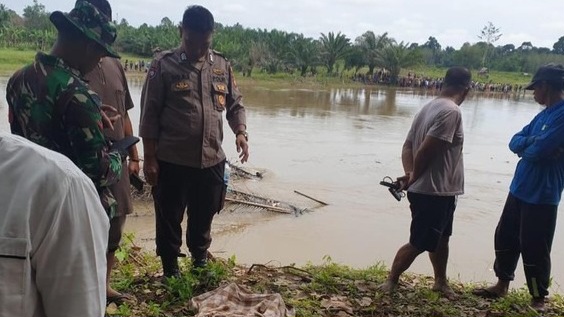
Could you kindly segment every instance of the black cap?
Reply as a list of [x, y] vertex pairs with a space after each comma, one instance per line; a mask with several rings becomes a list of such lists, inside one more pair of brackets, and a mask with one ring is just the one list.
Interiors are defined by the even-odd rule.
[[524, 88], [531, 91], [534, 87], [538, 82], [545, 81], [549, 82], [560, 83], [564, 82], [564, 65], [551, 63], [540, 67], [537, 71], [533, 77], [532, 81]]

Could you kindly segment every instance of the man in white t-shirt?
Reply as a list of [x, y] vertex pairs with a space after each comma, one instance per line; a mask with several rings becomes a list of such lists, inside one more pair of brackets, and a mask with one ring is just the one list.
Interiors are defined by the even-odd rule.
[[106, 292], [106, 250], [108, 238], [109, 221], [92, 181], [66, 157], [16, 135], [0, 134], [0, 313], [0, 317], [103, 317], [105, 312]]
[[435, 283], [432, 290], [440, 292], [450, 299], [455, 295], [448, 283], [446, 275], [449, 247], [449, 238], [452, 233], [453, 216], [456, 205], [457, 196], [464, 193], [464, 177], [462, 151], [463, 141], [462, 115], [459, 107], [465, 99], [470, 89], [471, 81], [471, 73], [464, 67], [453, 67], [448, 69], [439, 96], [424, 106], [415, 117], [402, 149], [402, 160], [405, 176], [398, 178], [403, 190], [407, 188], [412, 216], [409, 242], [400, 248], [395, 256], [391, 270], [386, 282], [379, 286], [382, 291], [391, 292], [397, 288], [400, 275], [408, 269], [418, 255], [427, 250], [434, 270]]

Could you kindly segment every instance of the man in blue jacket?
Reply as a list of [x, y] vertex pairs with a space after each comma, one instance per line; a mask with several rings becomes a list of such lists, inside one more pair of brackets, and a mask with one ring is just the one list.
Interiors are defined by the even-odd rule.
[[522, 255], [527, 285], [532, 298], [531, 306], [539, 310], [543, 310], [550, 282], [551, 261], [550, 254], [556, 223], [557, 211], [564, 185], [564, 65], [548, 64], [539, 68], [526, 89], [534, 90], [534, 98], [536, 102], [546, 107], [521, 131], [514, 135], [509, 144], [509, 149], [520, 157], [510, 188], [509, 194], [495, 233], [495, 257], [494, 269], [499, 281], [491, 287], [474, 290], [474, 294], [484, 297], [496, 298], [507, 295], [509, 284], [513, 279], [519, 256]]

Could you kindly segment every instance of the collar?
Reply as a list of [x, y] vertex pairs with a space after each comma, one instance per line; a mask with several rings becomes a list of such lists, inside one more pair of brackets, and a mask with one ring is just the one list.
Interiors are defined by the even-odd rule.
[[36, 60], [37, 62], [47, 66], [58, 68], [62, 69], [70, 73], [75, 76], [80, 77], [82, 77], [80, 71], [76, 69], [71, 67], [67, 64], [64, 61], [64, 60], [58, 57], [40, 52], [39, 51], [36, 55]]
[[546, 107], [546, 109], [544, 109], [545, 112], [550, 113], [555, 111], [563, 106], [564, 106], [564, 100], [560, 100], [560, 101], [552, 105], [553, 106]]
[[[206, 61], [210, 64], [214, 64], [214, 59], [213, 50], [209, 49], [207, 54], [200, 58], [199, 60], [192, 62], [192, 64], [195, 64], [200, 63]], [[187, 59], [186, 53], [183, 51], [182, 47], [179, 47], [175, 52], [177, 56], [180, 63], [190, 63]]]

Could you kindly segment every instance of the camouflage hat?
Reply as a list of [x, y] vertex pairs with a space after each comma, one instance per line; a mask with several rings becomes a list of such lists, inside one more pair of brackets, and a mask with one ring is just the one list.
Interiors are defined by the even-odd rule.
[[50, 16], [51, 21], [59, 31], [70, 27], [78, 30], [89, 39], [94, 41], [99, 44], [105, 49], [108, 56], [120, 58], [116, 51], [111, 46], [114, 42], [116, 38], [116, 26], [110, 19], [89, 2], [82, 0], [78, 0], [72, 10], [68, 13], [64, 13], [60, 11], [53, 12]]

